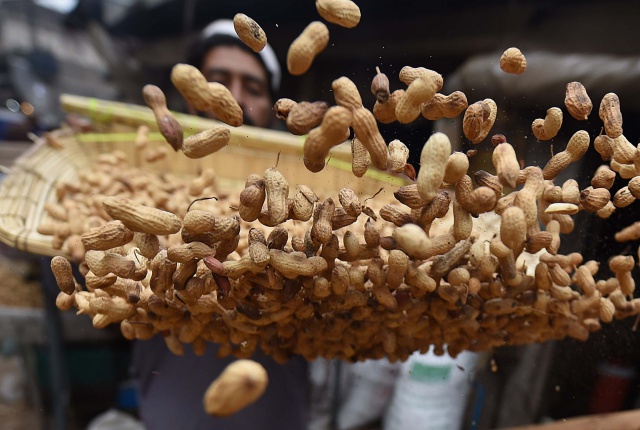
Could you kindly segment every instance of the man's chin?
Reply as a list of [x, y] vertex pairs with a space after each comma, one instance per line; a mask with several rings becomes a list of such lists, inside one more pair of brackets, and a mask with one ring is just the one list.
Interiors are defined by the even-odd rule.
[[255, 126], [255, 122], [249, 117], [246, 114], [246, 112], [243, 112], [243, 124], [246, 125]]

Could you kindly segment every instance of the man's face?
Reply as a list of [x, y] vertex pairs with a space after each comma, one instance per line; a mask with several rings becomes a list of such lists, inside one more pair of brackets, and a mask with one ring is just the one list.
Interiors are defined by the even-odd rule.
[[261, 127], [269, 127], [272, 122], [272, 106], [273, 102], [270, 95], [267, 73], [258, 59], [236, 46], [217, 46], [208, 51], [204, 58], [202, 66], [202, 72], [208, 81], [221, 83], [228, 88], [243, 110], [245, 118], [245, 123]]

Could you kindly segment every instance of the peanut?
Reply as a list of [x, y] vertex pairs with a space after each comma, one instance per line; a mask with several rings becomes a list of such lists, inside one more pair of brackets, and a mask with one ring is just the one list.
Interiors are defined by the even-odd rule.
[[283, 250], [289, 239], [289, 232], [283, 227], [275, 227], [266, 239], [267, 243], [267, 247], [270, 249], [276, 249]]
[[405, 253], [411, 257], [418, 259], [424, 259], [429, 253], [433, 245], [431, 240], [422, 228], [414, 224], [406, 224], [394, 230], [393, 236]]
[[502, 70], [507, 73], [519, 75], [523, 73], [526, 69], [527, 65], [526, 59], [519, 49], [514, 47], [511, 47], [504, 51], [500, 58], [499, 64]]
[[150, 130], [148, 126], [144, 125], [140, 125], [137, 129], [136, 133], [135, 146], [137, 150], [140, 150], [145, 148], [148, 143], [148, 135]]
[[436, 85], [436, 91], [440, 91], [443, 85], [443, 81], [442, 76], [438, 73], [432, 70], [421, 67], [414, 68], [409, 66], [405, 66], [400, 70], [399, 77], [400, 81], [407, 85], [409, 85], [415, 80], [421, 77], [425, 76], [430, 78]]
[[328, 109], [325, 114], [320, 126], [310, 131], [307, 137], [303, 148], [305, 165], [310, 171], [315, 172], [322, 170], [325, 166], [325, 159], [332, 147], [344, 141], [345, 130], [352, 124], [354, 117], [350, 110], [341, 106], [335, 106]]
[[317, 195], [308, 187], [304, 185], [299, 185], [299, 191], [294, 195], [293, 202], [293, 212], [296, 219], [303, 221], [308, 221], [313, 214], [314, 204], [319, 200]]
[[562, 124], [563, 115], [561, 110], [557, 107], [553, 107], [548, 109], [544, 119], [537, 119], [532, 122], [532, 130], [535, 137], [539, 140], [550, 140], [556, 136]]
[[380, 71], [379, 67], [376, 67], [376, 74], [372, 80], [371, 89], [372, 94], [376, 97], [376, 101], [380, 103], [384, 103], [388, 100], [390, 95], [389, 84], [389, 79], [385, 74]]
[[223, 122], [233, 127], [237, 127], [243, 124], [243, 113], [242, 109], [232, 94], [226, 86], [217, 82], [208, 82], [207, 84], [208, 90], [212, 98], [212, 103], [209, 109]]
[[439, 93], [436, 93], [432, 99], [421, 105], [421, 112], [424, 117], [429, 120], [435, 120], [443, 118], [455, 118], [468, 108], [468, 102], [465, 94], [460, 91], [456, 91], [447, 96]]
[[520, 168], [514, 148], [510, 144], [505, 142], [498, 145], [494, 148], [492, 159], [497, 172], [497, 175], [502, 184], [510, 187], [515, 188]]
[[634, 164], [622, 164], [618, 163], [614, 158], [610, 162], [611, 169], [618, 173], [622, 179], [630, 179], [637, 175], [637, 172]]
[[194, 108], [201, 111], [209, 111], [213, 102], [211, 93], [208, 89], [207, 81], [203, 74], [194, 66], [186, 64], [177, 64], [172, 68], [171, 75], [171, 81], [176, 88], [189, 104]]
[[199, 260], [207, 256], [215, 254], [215, 250], [203, 243], [199, 242], [193, 242], [185, 244], [177, 245], [167, 248], [167, 257], [172, 261], [180, 263], [186, 263], [192, 260]]
[[629, 181], [628, 186], [629, 191], [636, 199], [640, 198], [640, 175], [634, 177]]
[[597, 210], [597, 214], [600, 218], [604, 219], [608, 219], [615, 211], [616, 207], [613, 202], [609, 201], [603, 208], [598, 211]]
[[356, 194], [353, 190], [346, 188], [342, 188], [338, 194], [339, 201], [341, 205], [344, 209], [346, 213], [354, 217], [358, 217], [362, 211], [362, 206]]
[[[585, 295], [590, 296], [594, 295], [596, 292], [596, 284], [592, 274], [587, 267], [584, 265], [577, 268], [571, 280], [577, 285], [578, 285]], [[600, 299], [600, 295], [598, 291], [598, 299]]]
[[152, 85], [145, 85], [143, 89], [143, 97], [147, 105], [152, 109], [160, 132], [166, 140], [173, 148], [177, 152], [182, 146], [184, 138], [182, 128], [171, 112], [167, 108], [165, 95], [159, 87]]
[[498, 200], [502, 197], [503, 193], [503, 186], [498, 177], [487, 172], [483, 170], [477, 170], [474, 174], [474, 179], [477, 184], [481, 186], [485, 186], [492, 189], [495, 193]]
[[196, 67], [185, 64], [178, 64], [173, 67], [171, 74], [171, 81], [188, 103], [198, 110], [208, 112], [213, 111], [220, 120], [232, 126], [236, 127], [243, 124], [243, 114], [241, 108], [231, 93], [224, 85], [214, 82], [208, 82], [204, 76]]
[[590, 212], [596, 212], [603, 208], [606, 204], [610, 202], [611, 195], [609, 191], [605, 188], [595, 188], [589, 187], [584, 190], [580, 192], [580, 203], [584, 209]]
[[482, 126], [485, 121], [488, 120], [490, 113], [490, 107], [482, 101], [478, 101], [468, 106], [463, 117], [463, 132], [465, 136], [468, 139], [473, 142], [479, 141], [478, 139], [481, 134]]
[[387, 168], [388, 152], [387, 146], [379, 131], [374, 117], [372, 113], [364, 107], [360, 107], [353, 111], [353, 121], [352, 126], [355, 134], [358, 139], [368, 151], [373, 165], [380, 170], [384, 170]]
[[321, 123], [326, 112], [329, 108], [328, 103], [320, 101], [316, 102], [300, 102], [291, 108], [286, 119], [286, 124], [289, 131], [296, 135], [303, 135], [309, 133], [309, 131]]
[[127, 229], [121, 221], [115, 220], [117, 221], [112, 221], [100, 227], [93, 228], [82, 235], [82, 242], [86, 250], [94, 249], [97, 250], [106, 250], [124, 245], [128, 243], [134, 238], [134, 234], [131, 230]]
[[307, 26], [300, 35], [292, 43], [289, 48], [287, 55], [287, 68], [292, 75], [301, 75], [307, 72], [316, 56], [326, 48], [329, 40], [329, 31], [325, 24], [318, 21], [314, 21]]
[[584, 86], [579, 82], [575, 81], [567, 84], [566, 88], [565, 105], [571, 116], [578, 120], [587, 120], [593, 106], [592, 102], [588, 95]]
[[618, 242], [634, 241], [640, 239], [640, 220], [623, 229], [615, 234], [615, 240]]
[[57, 308], [62, 311], [67, 311], [71, 309], [75, 303], [75, 291], [70, 295], [62, 291], [57, 294], [55, 303]]
[[498, 238], [494, 238], [490, 244], [490, 252], [497, 257], [501, 268], [501, 274], [509, 286], [514, 286], [520, 284], [522, 275], [516, 269], [514, 251], [508, 247]]
[[557, 254], [558, 250], [560, 246], [560, 223], [555, 219], [548, 222], [546, 226], [546, 231], [552, 234], [552, 239], [551, 243], [547, 249], [551, 254]]
[[616, 176], [615, 172], [611, 170], [608, 166], [600, 166], [597, 170], [593, 177], [591, 181], [591, 185], [595, 188], [603, 188], [610, 189], [613, 185]]
[[85, 259], [91, 271], [97, 276], [104, 276], [110, 273], [112, 273], [122, 278], [128, 278], [133, 275], [136, 268], [134, 262], [119, 254], [108, 252], [88, 250], [85, 255]]
[[421, 167], [418, 174], [417, 181], [418, 192], [420, 196], [426, 203], [430, 203], [437, 195], [445, 175], [446, 165], [451, 153], [451, 145], [447, 136], [443, 133], [437, 133], [434, 134], [428, 139], [423, 148], [421, 154]]
[[144, 152], [144, 158], [146, 162], [150, 163], [154, 163], [158, 161], [162, 160], [166, 158], [168, 154], [167, 148], [161, 147], [162, 148], [149, 149]]
[[387, 101], [383, 103], [376, 101], [373, 109], [373, 113], [376, 120], [382, 123], [386, 124], [391, 123], [397, 120], [395, 110], [399, 101], [403, 98], [405, 94], [405, 90], [399, 89], [391, 93]]
[[617, 137], [613, 139], [612, 150], [613, 148], [613, 159], [617, 162], [621, 164], [631, 164], [634, 162], [634, 158], [636, 154], [637, 148], [632, 144], [628, 140], [623, 134], [622, 134]]
[[620, 286], [620, 288], [623, 294], [628, 296], [632, 295], [635, 289], [635, 282], [631, 274], [635, 264], [633, 256], [614, 256], [609, 262], [609, 267], [615, 274]]
[[527, 176], [524, 187], [516, 195], [514, 199], [514, 205], [519, 207], [523, 210], [527, 224], [527, 228], [531, 228], [537, 221], [537, 217], [538, 209], [537, 202], [540, 198], [542, 194], [544, 185], [542, 172], [539, 167], [530, 166], [525, 169]]
[[487, 119], [483, 122], [480, 133], [472, 143], [476, 144], [480, 142], [486, 138], [494, 124], [497, 116], [497, 106], [493, 99], [488, 98], [482, 101], [484, 104], [489, 107], [489, 115]]
[[568, 203], [579, 204], [580, 197], [580, 193], [579, 186], [577, 181], [573, 179], [569, 179], [563, 183], [562, 188], [562, 201]]
[[225, 417], [233, 414], [253, 403], [263, 395], [268, 383], [268, 376], [266, 371], [259, 363], [246, 359], [242, 359], [229, 364], [221, 374], [211, 384], [207, 389], [204, 396], [204, 407], [206, 412], [211, 415], [218, 417]]
[[576, 204], [566, 203], [551, 203], [544, 212], [547, 214], [563, 214], [572, 215], [578, 212], [579, 208]]
[[240, 231], [240, 226], [237, 217], [224, 218], [215, 216], [212, 212], [200, 210], [190, 210], [185, 216], [183, 220], [183, 232], [187, 232], [192, 235], [204, 234], [208, 234], [210, 239], [215, 242], [229, 240], [237, 236]]
[[328, 198], [322, 203], [316, 206], [314, 214], [314, 220], [311, 231], [311, 237], [314, 242], [322, 244], [328, 243], [331, 239], [333, 229], [332, 226], [332, 221], [335, 210], [335, 204], [331, 198]]
[[420, 114], [420, 108], [422, 104], [427, 102], [432, 99], [438, 90], [437, 84], [430, 76], [424, 75], [412, 81], [407, 88], [403, 97], [398, 102], [395, 109], [395, 115], [398, 121], [405, 124], [414, 121]]
[[319, 14], [327, 21], [347, 28], [352, 28], [358, 25], [361, 15], [359, 7], [352, 0], [315, 0], [316, 8]]
[[371, 163], [371, 158], [369, 153], [360, 140], [355, 136], [351, 141], [352, 165], [352, 171], [356, 177], [362, 177], [367, 172], [368, 167]]
[[419, 212], [418, 216], [416, 218], [416, 223], [426, 231], [430, 229], [432, 223], [435, 219], [444, 217], [448, 212], [451, 201], [447, 192], [441, 190], [431, 202], [423, 206]]
[[614, 144], [613, 139], [606, 135], [600, 134], [594, 140], [594, 147], [599, 154], [600, 154], [603, 161], [608, 161], [612, 159], [613, 155], [613, 146]]
[[601, 298], [599, 305], [599, 315], [600, 319], [604, 322], [611, 322], [613, 319], [615, 311], [615, 307], [613, 303], [607, 298]]
[[616, 208], [623, 208], [628, 206], [633, 203], [636, 199], [630, 191], [628, 185], [618, 190], [614, 196], [613, 203]]
[[453, 234], [456, 240], [460, 241], [461, 240], [468, 239], [471, 235], [473, 228], [473, 219], [470, 213], [463, 208], [455, 199], [453, 205], [453, 213], [454, 217], [453, 230]]
[[500, 237], [502, 242], [516, 254], [518, 255], [524, 244], [527, 226], [524, 213], [518, 206], [513, 206], [506, 209], [502, 214], [502, 219], [500, 225]]
[[599, 117], [604, 123], [605, 132], [607, 136], [613, 139], [617, 138], [623, 133], [622, 126], [622, 115], [620, 109], [620, 102], [618, 96], [614, 93], [607, 93], [602, 100], [599, 109]]
[[182, 225], [178, 217], [172, 213], [158, 209], [141, 205], [129, 199], [118, 197], [108, 197], [103, 200], [103, 205], [108, 214], [115, 219], [121, 221], [129, 229], [135, 232], [139, 232], [158, 235], [163, 235], [176, 233], [181, 229]]
[[297, 104], [294, 100], [287, 98], [279, 98], [274, 105], [273, 110], [277, 118], [282, 120], [286, 120], [292, 108]]
[[491, 188], [483, 186], [473, 189], [472, 179], [466, 175], [456, 183], [455, 193], [456, 199], [463, 208], [474, 216], [477, 216], [481, 213], [492, 211], [496, 204], [497, 199], [495, 193]]
[[407, 163], [409, 155], [409, 148], [405, 144], [400, 141], [396, 139], [390, 142], [388, 146], [389, 155], [388, 160], [389, 170], [396, 173], [404, 171], [404, 167]]
[[288, 216], [288, 207], [287, 200], [289, 192], [289, 187], [288, 183], [282, 174], [273, 167], [268, 169], [264, 172], [264, 176], [266, 195], [266, 201], [269, 218], [276, 225], [285, 221]]
[[450, 184], [454, 184], [461, 178], [466, 175], [469, 167], [469, 160], [467, 156], [461, 152], [455, 152], [450, 155], [446, 165], [444, 179], [443, 177], [444, 182]]
[[228, 128], [221, 126], [209, 129], [188, 137], [185, 139], [181, 149], [186, 156], [193, 159], [201, 158], [214, 153], [225, 147], [228, 143], [230, 138], [230, 132]]
[[266, 197], [265, 182], [263, 178], [256, 174], [252, 174], [247, 179], [244, 190], [240, 194], [240, 203], [238, 209], [240, 217], [245, 221], [250, 222], [255, 221], [259, 217]]
[[216, 173], [214, 169], [210, 168], [205, 168], [200, 174], [200, 175], [192, 180], [189, 187], [189, 194], [192, 196], [198, 196], [202, 195], [205, 189], [215, 189]]
[[267, 45], [267, 38], [265, 32], [256, 21], [246, 15], [238, 12], [233, 19], [234, 28], [239, 38], [255, 52], [260, 52]]
[[400, 187], [394, 194], [394, 197], [401, 203], [413, 209], [418, 209], [425, 205], [425, 201], [421, 198], [418, 192], [417, 184], [411, 184]]
[[51, 260], [51, 269], [54, 275], [57, 284], [61, 291], [62, 292], [68, 295], [73, 294], [76, 288], [76, 282], [73, 276], [71, 263], [63, 257], [57, 256]]
[[403, 281], [406, 272], [408, 267], [409, 257], [403, 252], [399, 250], [392, 250], [389, 254], [388, 260], [387, 283], [392, 291], [393, 290], [397, 289]]
[[313, 256], [308, 258], [302, 253], [293, 252], [289, 253], [275, 249], [270, 249], [270, 264], [280, 273], [286, 278], [293, 279], [299, 276], [314, 276], [327, 269], [327, 263], [325, 258]]
[[387, 221], [392, 223], [397, 226], [400, 226], [411, 223], [413, 222], [413, 218], [410, 213], [406, 213], [399, 207], [395, 205], [384, 205], [380, 210], [380, 217]]
[[565, 150], [555, 154], [543, 169], [543, 173], [544, 179], [554, 179], [572, 162], [579, 160], [586, 152], [589, 146], [590, 139], [588, 134], [585, 130], [580, 130], [573, 135], [569, 141]]

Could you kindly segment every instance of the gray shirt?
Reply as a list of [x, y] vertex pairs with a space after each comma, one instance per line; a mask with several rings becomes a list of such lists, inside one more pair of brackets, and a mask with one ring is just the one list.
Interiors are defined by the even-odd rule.
[[149, 341], [134, 341], [133, 358], [134, 371], [139, 385], [140, 404], [139, 409], [140, 417], [148, 430], [299, 430], [307, 429], [308, 391], [308, 375], [307, 362], [300, 357], [291, 358], [285, 365], [278, 364], [270, 358], [259, 352], [253, 355], [252, 359], [262, 364], [268, 373], [269, 381], [267, 389], [261, 398], [236, 414], [225, 418], [213, 418], [205, 413], [203, 403], [204, 393], [210, 384], [235, 357], [218, 358], [214, 355], [218, 345], [208, 344], [206, 353], [202, 356], [196, 356], [187, 344], [184, 356], [176, 356], [168, 350], [161, 336], [155, 336]]

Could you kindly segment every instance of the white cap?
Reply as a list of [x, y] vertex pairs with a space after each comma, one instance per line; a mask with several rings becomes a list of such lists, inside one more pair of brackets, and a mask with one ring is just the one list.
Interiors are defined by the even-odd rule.
[[[269, 44], [265, 44], [267, 45], [258, 53], [263, 61], [266, 68], [271, 75], [271, 85], [274, 91], [278, 92], [281, 79], [281, 70], [276, 56], [273, 50]], [[216, 20], [205, 27], [201, 34], [203, 40], [207, 39], [212, 36], [221, 35], [231, 36], [235, 38], [239, 39], [234, 27], [233, 20], [222, 19], [220, 20]]]

